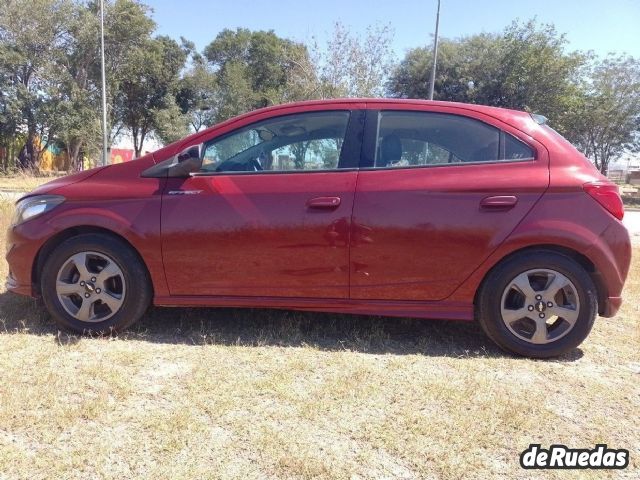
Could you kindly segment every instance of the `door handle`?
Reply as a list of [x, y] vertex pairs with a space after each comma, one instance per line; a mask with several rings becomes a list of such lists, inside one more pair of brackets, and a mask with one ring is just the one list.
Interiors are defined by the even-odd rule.
[[340, 205], [341, 201], [341, 197], [316, 197], [307, 201], [307, 208], [328, 209], [335, 209]]
[[517, 203], [518, 200], [516, 196], [489, 196], [482, 199], [480, 203], [480, 208], [488, 210], [505, 210], [513, 208]]

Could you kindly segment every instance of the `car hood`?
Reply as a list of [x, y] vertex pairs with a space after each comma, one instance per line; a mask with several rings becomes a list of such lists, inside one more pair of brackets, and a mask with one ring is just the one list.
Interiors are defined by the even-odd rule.
[[84, 180], [109, 167], [110, 166], [102, 166], [58, 178], [39, 186], [22, 197], [20, 199], [36, 195], [48, 194], [62, 187], [77, 183]]

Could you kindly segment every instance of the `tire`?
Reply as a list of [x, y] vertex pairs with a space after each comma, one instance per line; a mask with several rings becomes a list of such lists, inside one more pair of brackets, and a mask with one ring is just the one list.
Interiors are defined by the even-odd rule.
[[[570, 351], [582, 343], [590, 332], [598, 312], [597, 291], [593, 281], [584, 268], [571, 258], [560, 253], [544, 250], [531, 250], [507, 259], [495, 267], [485, 279], [478, 293], [476, 304], [476, 318], [489, 338], [504, 350], [523, 356], [534, 358], [548, 358], [558, 356]], [[559, 285], [565, 285], [554, 293]]]
[[107, 334], [123, 330], [138, 320], [145, 312], [150, 304], [152, 296], [151, 282], [146, 268], [137, 254], [131, 247], [118, 238], [99, 234], [83, 234], [68, 239], [55, 248], [43, 265], [40, 278], [42, 296], [45, 306], [57, 324], [61, 329], [78, 333]]

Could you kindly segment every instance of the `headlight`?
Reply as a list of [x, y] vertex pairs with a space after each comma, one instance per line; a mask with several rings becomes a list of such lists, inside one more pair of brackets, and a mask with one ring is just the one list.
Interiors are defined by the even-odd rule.
[[38, 195], [26, 198], [17, 202], [15, 212], [12, 224], [17, 225], [42, 214], [52, 209], [63, 202], [66, 198], [56, 195]]

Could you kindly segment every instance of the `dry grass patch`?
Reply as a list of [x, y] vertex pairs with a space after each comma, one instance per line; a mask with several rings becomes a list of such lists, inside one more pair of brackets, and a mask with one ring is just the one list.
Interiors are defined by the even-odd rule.
[[7, 175], [0, 175], [0, 190], [7, 191], [28, 192], [43, 184], [66, 174], [64, 171], [60, 173], [50, 173], [36, 174], [18, 173]]
[[[58, 332], [36, 302], [0, 292], [0, 478], [328, 478], [615, 478], [620, 471], [524, 472], [518, 466], [519, 453], [531, 443], [562, 443], [575, 447], [589, 447], [599, 443], [632, 450], [627, 478], [638, 477], [640, 466], [640, 371], [639, 344], [640, 262], [637, 254], [625, 293], [626, 302], [618, 318], [598, 320], [590, 337], [578, 350], [553, 361], [532, 361], [503, 354], [472, 324], [240, 309], [152, 309], [134, 329], [115, 338], [77, 337]], [[5, 228], [11, 207], [0, 204], [1, 228]], [[0, 275], [7, 275], [3, 261]]]

